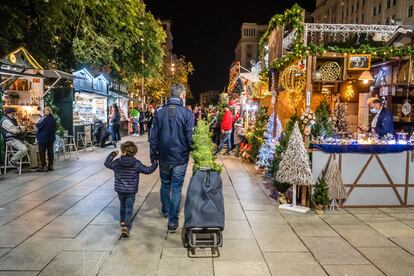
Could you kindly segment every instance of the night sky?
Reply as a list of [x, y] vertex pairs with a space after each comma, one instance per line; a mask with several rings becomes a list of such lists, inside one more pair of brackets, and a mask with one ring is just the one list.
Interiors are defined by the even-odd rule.
[[211, 0], [207, 1], [185, 0], [146, 0], [147, 7], [158, 19], [168, 19], [172, 21], [172, 28], [174, 52], [178, 55], [184, 55], [195, 66], [195, 72], [190, 80], [191, 89], [196, 98], [199, 93], [210, 90], [222, 91], [227, 84], [229, 68], [234, 60], [234, 50], [240, 37], [240, 27], [243, 22], [254, 22], [267, 25], [270, 19], [274, 14], [279, 13], [292, 6], [296, 2], [308, 11], [314, 11], [314, 0], [291, 1], [287, 0], [245, 0], [241, 1], [227, 0]]

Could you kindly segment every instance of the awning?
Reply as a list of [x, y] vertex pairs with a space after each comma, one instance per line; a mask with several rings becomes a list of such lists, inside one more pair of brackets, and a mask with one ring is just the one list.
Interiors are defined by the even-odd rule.
[[59, 70], [42, 70], [41, 73], [44, 77], [48, 78], [61, 79], [73, 79], [73, 75], [71, 73], [67, 73]]

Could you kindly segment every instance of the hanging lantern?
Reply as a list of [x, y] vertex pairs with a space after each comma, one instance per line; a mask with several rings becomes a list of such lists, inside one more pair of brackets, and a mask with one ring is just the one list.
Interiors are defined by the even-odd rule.
[[363, 71], [358, 79], [358, 80], [363, 81], [364, 84], [368, 84], [369, 81], [373, 81], [373, 77], [370, 72], [366, 70], [367, 71]]

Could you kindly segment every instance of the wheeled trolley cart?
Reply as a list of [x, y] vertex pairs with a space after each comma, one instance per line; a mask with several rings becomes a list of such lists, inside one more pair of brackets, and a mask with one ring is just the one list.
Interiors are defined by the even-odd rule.
[[214, 257], [220, 256], [218, 248], [223, 245], [223, 237], [222, 232], [224, 228], [224, 201], [222, 189], [222, 183], [220, 175], [216, 172], [206, 169], [195, 171], [191, 179], [187, 192], [187, 196], [185, 204], [185, 221], [182, 234], [183, 244], [188, 250], [188, 257], [196, 257], [196, 248], [204, 249], [211, 248]]

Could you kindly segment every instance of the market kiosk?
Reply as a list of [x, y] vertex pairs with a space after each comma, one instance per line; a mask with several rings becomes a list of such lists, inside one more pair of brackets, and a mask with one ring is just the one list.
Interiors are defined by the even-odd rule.
[[101, 74], [95, 77], [86, 69], [83, 69], [73, 72], [74, 79], [73, 84], [73, 134], [75, 138], [78, 132], [85, 132], [85, 127], [89, 127], [93, 128], [93, 122], [94, 118], [100, 119], [104, 124], [108, 123], [108, 80]]
[[[275, 104], [274, 109], [285, 124], [292, 115], [297, 114], [304, 131], [305, 142], [309, 146], [312, 162], [312, 171], [315, 183], [318, 177], [324, 175], [330, 162], [337, 162], [340, 169], [340, 175], [347, 191], [347, 199], [340, 204], [347, 207], [410, 206], [414, 205], [414, 178], [412, 170], [414, 166], [412, 152], [414, 148], [414, 139], [408, 139], [412, 130], [412, 106], [411, 97], [413, 74], [412, 58], [414, 51], [410, 46], [387, 44], [394, 36], [408, 31], [399, 26], [381, 25], [329, 24], [303, 23], [303, 10], [296, 4], [292, 9], [272, 18], [267, 32], [261, 42], [263, 52], [266, 44], [269, 56], [269, 81]], [[387, 137], [383, 139], [360, 133], [357, 127], [361, 125], [368, 126], [373, 118], [369, 111], [367, 99], [374, 96], [386, 98], [386, 108], [393, 112], [394, 128], [398, 133], [404, 129], [407, 133]], [[316, 137], [312, 142], [310, 129], [315, 122], [315, 115], [313, 111], [325, 100], [331, 107], [332, 120], [337, 120], [335, 110], [342, 104], [345, 110], [346, 129], [339, 131], [333, 136]], [[384, 45], [377, 47], [370, 46], [373, 42]], [[354, 41], [343, 47], [337, 45], [345, 45], [350, 39]], [[305, 198], [302, 205], [307, 203]]]

